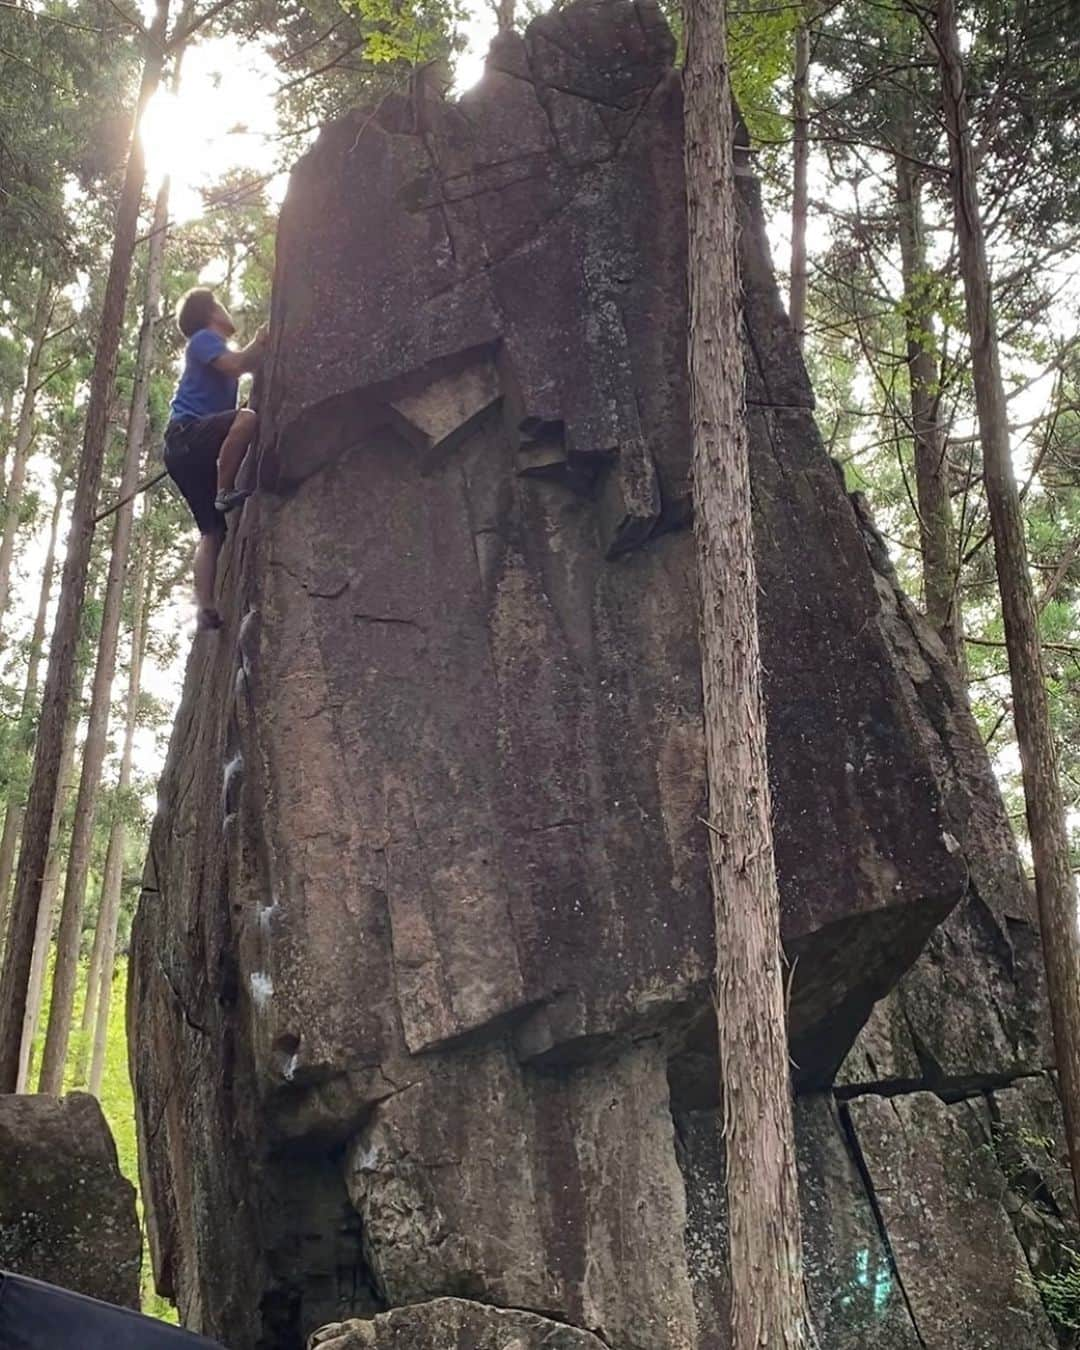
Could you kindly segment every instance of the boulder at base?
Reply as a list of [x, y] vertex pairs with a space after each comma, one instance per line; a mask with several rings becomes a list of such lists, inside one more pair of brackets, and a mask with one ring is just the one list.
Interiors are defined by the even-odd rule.
[[133, 1309], [138, 1307], [141, 1248], [133, 1187], [120, 1173], [115, 1145], [96, 1098], [76, 1092], [61, 1099], [36, 1095], [0, 1096], [0, 1268]]

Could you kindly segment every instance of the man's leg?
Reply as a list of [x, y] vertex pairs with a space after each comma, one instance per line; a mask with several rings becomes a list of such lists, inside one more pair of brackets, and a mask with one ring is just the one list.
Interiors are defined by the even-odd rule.
[[218, 453], [217, 466], [217, 490], [219, 494], [232, 490], [242, 461], [254, 437], [257, 427], [257, 415], [249, 409], [240, 409], [236, 413]]
[[213, 531], [201, 533], [194, 557], [194, 584], [200, 615], [216, 614], [214, 599], [217, 565], [218, 559], [225, 536], [224, 530], [217, 529]]

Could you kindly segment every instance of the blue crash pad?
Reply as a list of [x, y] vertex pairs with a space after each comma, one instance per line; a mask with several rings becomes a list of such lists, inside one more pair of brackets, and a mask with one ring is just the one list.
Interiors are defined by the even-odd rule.
[[222, 1350], [217, 1343], [129, 1310], [101, 1302], [67, 1290], [22, 1276], [0, 1271], [0, 1350], [151, 1350]]

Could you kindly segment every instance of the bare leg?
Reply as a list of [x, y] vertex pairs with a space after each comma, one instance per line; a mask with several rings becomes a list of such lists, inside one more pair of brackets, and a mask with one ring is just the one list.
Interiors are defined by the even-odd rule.
[[257, 427], [257, 415], [249, 409], [238, 410], [219, 452], [217, 466], [217, 492], [230, 491], [234, 486], [237, 473], [245, 455], [254, 437]]
[[202, 534], [195, 552], [194, 567], [194, 583], [199, 610], [214, 610], [214, 593], [218, 558], [224, 539], [224, 530]]

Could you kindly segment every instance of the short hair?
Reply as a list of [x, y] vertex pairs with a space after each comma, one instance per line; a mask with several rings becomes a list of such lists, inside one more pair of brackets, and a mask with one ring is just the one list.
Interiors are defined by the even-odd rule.
[[179, 305], [177, 315], [177, 324], [180, 331], [188, 339], [207, 326], [217, 305], [213, 291], [205, 287], [198, 287], [190, 290], [183, 297]]

